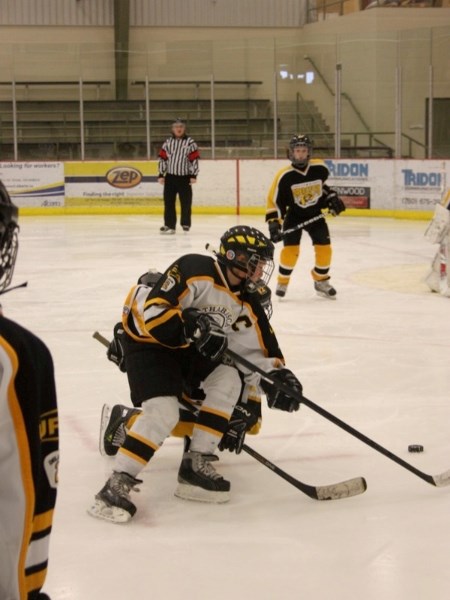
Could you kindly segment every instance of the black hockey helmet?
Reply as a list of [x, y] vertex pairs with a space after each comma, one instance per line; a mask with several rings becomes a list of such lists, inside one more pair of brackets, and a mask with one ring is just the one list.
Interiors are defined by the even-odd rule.
[[18, 207], [12, 203], [11, 199], [3, 183], [0, 180], [0, 293], [8, 287], [12, 278], [16, 261], [18, 249]]
[[224, 233], [220, 240], [220, 248], [217, 254], [218, 261], [225, 266], [231, 268], [235, 274], [235, 269], [246, 273], [246, 284], [249, 289], [255, 289], [263, 285], [267, 285], [274, 268], [274, 244], [260, 231], [252, 227], [243, 225], [239, 225], [231, 228]]
[[[302, 169], [307, 167], [308, 163], [312, 156], [313, 143], [310, 137], [306, 135], [299, 134], [292, 137], [289, 143], [289, 151], [288, 149], [289, 158], [294, 167]], [[307, 158], [301, 161], [297, 161], [294, 156], [294, 147], [305, 147], [308, 149], [308, 153]]]

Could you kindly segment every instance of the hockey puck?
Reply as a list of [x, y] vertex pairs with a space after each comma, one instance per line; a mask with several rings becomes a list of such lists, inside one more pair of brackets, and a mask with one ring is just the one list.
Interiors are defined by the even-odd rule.
[[424, 447], [421, 445], [415, 444], [413, 444], [408, 446], [408, 452], [413, 453], [419, 453], [424, 451]]

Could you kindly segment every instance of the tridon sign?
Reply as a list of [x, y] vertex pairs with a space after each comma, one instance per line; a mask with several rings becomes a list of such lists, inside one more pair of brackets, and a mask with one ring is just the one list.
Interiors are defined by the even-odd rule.
[[330, 172], [330, 177], [335, 178], [348, 178], [367, 179], [369, 175], [369, 164], [366, 162], [347, 162], [328, 160], [324, 160], [325, 163]]
[[442, 174], [439, 172], [429, 172], [415, 171], [411, 169], [401, 169], [404, 177], [404, 186], [407, 188], [440, 188], [442, 184]]

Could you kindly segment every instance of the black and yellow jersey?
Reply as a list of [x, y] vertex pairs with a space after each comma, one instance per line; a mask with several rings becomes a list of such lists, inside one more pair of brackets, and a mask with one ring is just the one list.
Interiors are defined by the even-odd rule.
[[0, 317], [0, 530], [0, 598], [23, 600], [34, 597], [43, 585], [47, 568], [49, 539], [56, 497], [58, 454], [58, 419], [52, 357], [42, 341], [25, 329], [4, 317]]
[[240, 289], [230, 288], [220, 264], [213, 257], [196, 254], [190, 254], [182, 257], [171, 265], [152, 289], [142, 284], [132, 287], [124, 304], [122, 323], [127, 334], [136, 341], [157, 344], [170, 349], [186, 348], [188, 344], [183, 333], [182, 311], [189, 307], [196, 308], [212, 316], [227, 334], [230, 349], [244, 356], [262, 368], [269, 370], [279, 365], [283, 359], [277, 340], [259, 300], [256, 296]]
[[324, 185], [329, 175], [329, 171], [324, 162], [318, 159], [312, 159], [303, 171], [290, 165], [280, 170], [275, 177], [268, 194], [266, 212], [266, 221], [277, 220], [282, 221], [288, 212], [294, 211], [299, 221], [306, 220], [319, 214], [322, 208], [325, 208], [322, 198], [324, 191], [330, 189]]

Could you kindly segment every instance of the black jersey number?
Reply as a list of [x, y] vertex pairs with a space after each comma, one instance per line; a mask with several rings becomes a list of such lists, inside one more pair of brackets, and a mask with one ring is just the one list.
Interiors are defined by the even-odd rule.
[[249, 328], [252, 326], [252, 322], [248, 316], [244, 315], [239, 317], [238, 318], [232, 326], [232, 329], [236, 332], [240, 330], [239, 323], [243, 323], [245, 328]]

